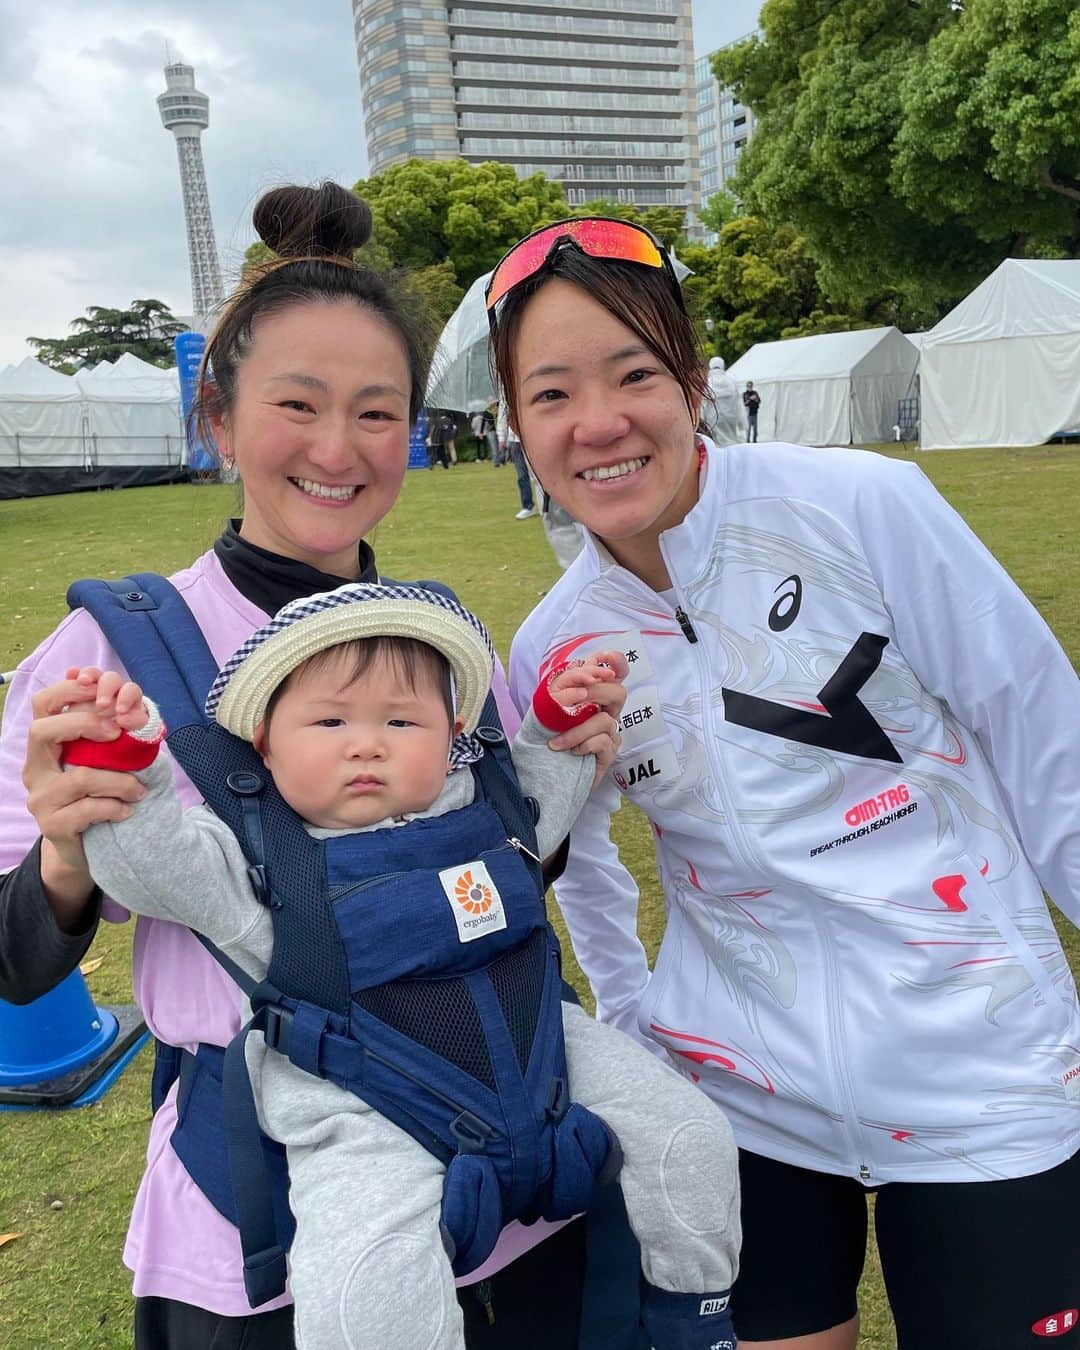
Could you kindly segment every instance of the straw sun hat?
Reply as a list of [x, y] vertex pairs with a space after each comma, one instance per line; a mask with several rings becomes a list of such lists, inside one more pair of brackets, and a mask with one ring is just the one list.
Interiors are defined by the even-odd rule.
[[463, 719], [465, 735], [475, 730], [492, 678], [493, 650], [486, 630], [477, 618], [457, 602], [440, 593], [416, 586], [355, 583], [327, 592], [304, 597], [284, 606], [271, 621], [251, 635], [226, 663], [212, 685], [206, 701], [206, 714], [232, 733], [251, 743], [273, 692], [299, 665], [320, 651], [351, 640], [381, 636], [401, 636], [427, 643], [445, 656], [452, 672], [455, 711]]

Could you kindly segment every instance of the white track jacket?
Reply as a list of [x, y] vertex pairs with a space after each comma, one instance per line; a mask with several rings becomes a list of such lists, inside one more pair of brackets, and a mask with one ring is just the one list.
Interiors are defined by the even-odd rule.
[[[865, 452], [775, 445], [707, 447], [700, 500], [681, 524], [660, 537], [673, 590], [660, 596], [619, 565], [593, 539], [521, 628], [511, 654], [511, 688], [521, 708], [551, 665], [598, 648], [621, 646], [631, 666], [619, 758], [573, 829], [569, 866], [556, 890], [580, 961], [598, 997], [598, 1015], [663, 1047], [727, 1112], [741, 1146], [770, 1157], [866, 1182], [983, 1180], [1031, 1174], [1052, 1167], [1080, 1148], [1080, 1015], [1073, 981], [1042, 894], [1044, 888], [1075, 924], [1080, 918], [1080, 682], [1049, 629], [1013, 582], [914, 465]], [[637, 890], [609, 839], [609, 817], [623, 796], [650, 818], [669, 916], [652, 975], [636, 933]]]

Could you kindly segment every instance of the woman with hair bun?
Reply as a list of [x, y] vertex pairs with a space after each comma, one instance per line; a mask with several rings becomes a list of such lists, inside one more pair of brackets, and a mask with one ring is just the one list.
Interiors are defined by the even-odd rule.
[[[407, 466], [409, 429], [420, 409], [426, 376], [425, 348], [383, 279], [352, 261], [372, 231], [368, 205], [336, 183], [311, 188], [287, 186], [265, 194], [254, 211], [255, 229], [276, 258], [250, 271], [222, 312], [208, 343], [195, 420], [236, 469], [243, 488], [243, 516], [230, 522], [211, 549], [172, 578], [219, 664], [286, 603], [352, 581], [377, 582], [376, 558], [366, 537], [397, 501]], [[122, 922], [128, 914], [82, 881], [76, 864], [78, 837], [91, 823], [124, 818], [142, 790], [133, 776], [84, 767], [62, 772], [60, 757], [65, 742], [95, 732], [76, 667], [122, 668], [96, 623], [85, 610], [75, 610], [21, 663], [7, 698], [0, 741], [0, 998], [28, 1004], [75, 969], [102, 918]], [[196, 1350], [227, 1345], [253, 1350], [291, 1350], [295, 1340], [287, 1294], [252, 1313], [246, 1300], [238, 1233], [195, 1184], [171, 1144], [178, 1120], [175, 1084], [156, 1111], [123, 1259], [134, 1274], [136, 1350]], [[135, 933], [133, 983], [137, 1001], [159, 1042], [193, 1053], [199, 1045], [228, 1046], [240, 1026], [241, 992], [190, 931], [176, 924], [140, 917]], [[575, 1347], [581, 1276], [581, 1225], [573, 1225], [542, 1243], [519, 1229], [518, 1260], [495, 1280], [497, 1324], [489, 1328], [490, 1287], [461, 1294], [470, 1345]], [[495, 689], [509, 733], [518, 725], [500, 674]], [[178, 768], [177, 784], [185, 806], [201, 798]], [[557, 1279], [561, 1298], [549, 1298]]]

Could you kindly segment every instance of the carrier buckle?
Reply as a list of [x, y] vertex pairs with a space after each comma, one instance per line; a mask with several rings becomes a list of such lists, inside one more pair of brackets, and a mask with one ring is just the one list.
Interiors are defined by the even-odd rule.
[[551, 1080], [547, 1101], [545, 1105], [545, 1112], [549, 1119], [557, 1123], [563, 1118], [569, 1106], [569, 1101], [566, 1082], [564, 1079], [556, 1077]]
[[287, 1057], [289, 1053], [289, 1044], [294, 1013], [286, 1007], [268, 1004], [265, 1009], [266, 1018], [264, 1030], [265, 1042], [270, 1049], [275, 1050]]
[[483, 1153], [489, 1140], [496, 1132], [471, 1112], [464, 1110], [450, 1123], [449, 1128], [458, 1145], [459, 1153]]
[[246, 869], [249, 882], [259, 903], [265, 907], [273, 907], [267, 879], [265, 865], [261, 864], [249, 864]]

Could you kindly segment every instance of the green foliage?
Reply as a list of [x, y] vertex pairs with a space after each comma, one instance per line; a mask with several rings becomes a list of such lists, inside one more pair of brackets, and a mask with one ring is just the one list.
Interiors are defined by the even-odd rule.
[[922, 324], [931, 320], [1011, 253], [1075, 255], [1080, 248], [1080, 19], [1073, 0], [970, 0], [957, 12], [942, 0], [835, 0], [766, 0], [761, 17], [763, 35], [716, 55], [713, 70], [753, 108], [761, 123], [741, 159], [735, 188], [747, 209], [773, 223], [793, 221], [820, 265], [821, 288], [833, 299], [864, 302], [889, 287]]
[[85, 315], [75, 318], [69, 326], [75, 331], [69, 337], [52, 339], [27, 336], [26, 341], [36, 349], [37, 359], [53, 369], [69, 374], [83, 365], [94, 365], [102, 361], [115, 362], [122, 354], [129, 353], [164, 369], [176, 365], [172, 339], [185, 329], [185, 325], [175, 319], [167, 305], [157, 299], [135, 299], [126, 310], [94, 306], [88, 307]]
[[895, 190], [930, 222], [947, 226], [957, 221], [991, 247], [1027, 253], [1048, 248], [1067, 255], [1080, 252], [1080, 15], [1073, 0], [971, 0], [961, 22], [948, 25], [929, 43], [919, 67], [908, 66], [901, 92], [903, 117], [894, 145], [893, 180]]
[[731, 363], [756, 342], [903, 322], [907, 319], [891, 296], [876, 296], [859, 305], [840, 307], [830, 304], [821, 291], [817, 265], [809, 251], [807, 240], [790, 224], [773, 229], [761, 217], [739, 216], [722, 227], [716, 244], [710, 248], [691, 243], [679, 255], [695, 274], [682, 283], [691, 311], [708, 332], [713, 350]]
[[456, 284], [465, 290], [481, 274], [491, 269], [512, 244], [547, 219], [557, 219], [567, 211], [561, 186], [538, 173], [521, 180], [510, 165], [492, 162], [474, 165], [462, 160], [430, 162], [413, 158], [355, 186], [355, 190], [370, 203], [374, 221], [373, 242], [385, 249], [394, 265], [420, 269], [449, 261]]
[[709, 234], [717, 234], [738, 214], [738, 205], [734, 196], [725, 189], [720, 189], [707, 200], [698, 213], [701, 223]]

